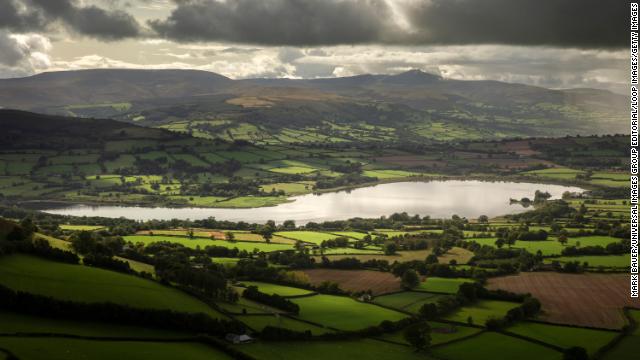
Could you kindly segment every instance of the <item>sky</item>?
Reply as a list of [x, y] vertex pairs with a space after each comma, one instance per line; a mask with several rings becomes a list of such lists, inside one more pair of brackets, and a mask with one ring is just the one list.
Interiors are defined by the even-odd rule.
[[180, 68], [212, 71], [235, 79], [264, 77], [311, 78], [346, 76], [362, 74], [393, 74], [412, 69], [418, 69], [452, 79], [473, 80], [494, 80], [522, 83], [552, 88], [600, 88], [626, 94], [628, 90], [627, 70], [629, 61], [628, 0], [0, 0], [0, 78], [22, 77], [48, 71], [100, 68]]

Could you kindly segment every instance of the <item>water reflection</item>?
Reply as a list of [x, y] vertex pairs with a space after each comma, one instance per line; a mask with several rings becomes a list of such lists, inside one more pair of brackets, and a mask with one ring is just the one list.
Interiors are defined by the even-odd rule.
[[98, 206], [74, 205], [57, 208], [49, 208], [42, 211], [57, 214], [85, 216], [123, 217], [139, 220], [162, 219], [199, 219], [214, 217], [220, 220], [256, 222], [294, 220], [300, 225], [310, 222], [316, 222], [346, 219], [354, 217], [368, 218], [391, 214], [395, 212], [406, 212], [410, 214], [428, 215], [434, 218], [447, 218], [454, 214], [465, 217], [474, 218], [481, 215], [494, 216], [523, 212], [527, 210], [522, 205], [509, 202], [510, 198], [533, 197], [536, 190], [548, 192], [555, 198], [560, 197], [564, 191], [583, 192], [581, 188], [556, 185], [507, 182], [458, 181], [406, 182], [382, 184], [364, 188], [318, 195], [312, 194], [293, 197], [293, 202], [271, 207], [244, 209], [174, 208], [159, 207], [152, 208], [129, 206]]

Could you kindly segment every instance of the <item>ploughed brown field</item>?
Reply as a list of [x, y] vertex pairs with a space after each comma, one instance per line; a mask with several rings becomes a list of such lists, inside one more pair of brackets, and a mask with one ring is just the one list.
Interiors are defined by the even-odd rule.
[[402, 290], [400, 279], [387, 272], [372, 271], [366, 270], [347, 270], [325, 269], [310, 269], [300, 271], [308, 276], [310, 282], [314, 285], [318, 285], [326, 281], [337, 283], [341, 289], [354, 292], [371, 290], [374, 295], [398, 291]]
[[[372, 254], [352, 254], [330, 255], [323, 255], [332, 261], [348, 258], [355, 258], [363, 262], [371, 260], [386, 260], [391, 264], [395, 262], [405, 262], [419, 260], [425, 260], [427, 256], [431, 254], [431, 249], [424, 249], [426, 250], [399, 251], [394, 255]], [[438, 257], [439, 263], [448, 264], [452, 260], [456, 260], [458, 264], [466, 264], [473, 256], [472, 252], [463, 248], [453, 247], [446, 253]], [[322, 262], [322, 256], [314, 256], [316, 263]]]
[[625, 325], [625, 319], [622, 311], [623, 307], [629, 307], [640, 308], [640, 300], [629, 297], [629, 275], [619, 274], [568, 274], [544, 272], [536, 273], [522, 273], [518, 275], [494, 278], [488, 280], [488, 289], [502, 289], [517, 293], [530, 293], [542, 302], [542, 314], [540, 319], [556, 323], [614, 329], [618, 329]]

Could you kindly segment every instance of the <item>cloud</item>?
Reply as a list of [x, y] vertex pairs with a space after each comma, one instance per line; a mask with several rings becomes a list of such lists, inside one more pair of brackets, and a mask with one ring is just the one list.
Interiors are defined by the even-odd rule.
[[30, 75], [36, 72], [47, 69], [51, 63], [48, 53], [51, 49], [51, 45], [48, 39], [40, 35], [34, 34], [26, 34], [16, 35], [0, 30], [0, 77], [13, 77]]
[[60, 23], [73, 32], [83, 35], [103, 40], [115, 40], [139, 36], [142, 32], [140, 26], [134, 17], [122, 10], [114, 9], [104, 9], [93, 5], [81, 6], [78, 0], [2, 0], [0, 4], [0, 27], [15, 32], [31, 32], [47, 30], [55, 31], [55, 25]]
[[312, 45], [337, 44], [370, 43], [389, 40], [397, 34], [392, 11], [385, 0], [263, 0], [259, 1], [249, 0], [222, 1], [210, 0], [179, 0], [176, 7], [167, 19], [150, 21], [149, 25], [161, 36], [176, 40], [199, 41], [215, 41], [297, 46]]
[[580, 0], [554, 0], [550, 1], [528, 0], [306, 0], [175, 0], [176, 7], [166, 19], [149, 21], [150, 27], [163, 37], [181, 41], [213, 41], [292, 46], [307, 46], [353, 44], [433, 45], [486, 44], [534, 45], [566, 47], [597, 48], [623, 47], [627, 45], [627, 23], [628, 3], [624, 1]]
[[599, 0], [553, 0], [547, 1], [529, 0], [432, 0], [414, 2], [404, 8], [405, 13], [409, 22], [417, 32], [414, 36], [417, 42], [436, 44], [487, 44], [538, 45], [591, 48], [623, 47], [628, 45], [628, 22], [629, 2], [622, 0], [605, 1]]

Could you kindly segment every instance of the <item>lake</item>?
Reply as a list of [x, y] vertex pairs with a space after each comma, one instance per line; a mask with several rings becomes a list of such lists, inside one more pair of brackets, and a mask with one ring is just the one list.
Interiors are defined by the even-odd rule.
[[410, 214], [428, 215], [434, 218], [448, 218], [455, 214], [466, 218], [476, 218], [481, 215], [494, 216], [518, 213], [528, 210], [520, 204], [510, 204], [510, 198], [519, 199], [526, 196], [532, 199], [536, 190], [549, 192], [555, 198], [560, 198], [563, 192], [584, 192], [582, 188], [556, 185], [515, 182], [497, 182], [449, 180], [443, 181], [387, 183], [345, 191], [317, 194], [308, 194], [291, 198], [292, 202], [270, 207], [239, 209], [213, 208], [181, 208], [96, 205], [69, 205], [39, 209], [45, 212], [56, 214], [79, 216], [124, 217], [137, 220], [202, 219], [214, 216], [217, 220], [243, 221], [254, 223], [263, 223], [270, 219], [280, 223], [286, 220], [295, 220], [298, 225], [314, 222], [341, 220], [356, 217], [373, 218], [398, 212], [406, 212]]

